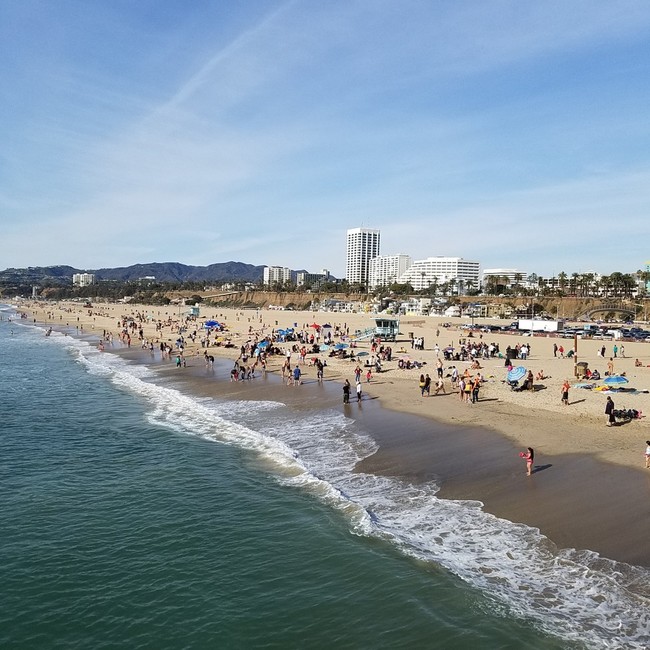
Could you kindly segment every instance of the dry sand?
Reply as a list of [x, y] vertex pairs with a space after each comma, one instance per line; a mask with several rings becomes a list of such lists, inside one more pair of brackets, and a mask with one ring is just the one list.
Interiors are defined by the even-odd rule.
[[[384, 409], [364, 408], [353, 415], [371, 420], [381, 449], [362, 463], [362, 469], [424, 480], [435, 477], [442, 484], [441, 497], [482, 500], [488, 512], [537, 527], [561, 546], [589, 548], [612, 558], [650, 566], [647, 538], [650, 531], [650, 470], [644, 470], [645, 440], [650, 439], [646, 417], [608, 428], [604, 414], [606, 393], [572, 387], [568, 406], [561, 404], [561, 385], [565, 379], [578, 383], [573, 376], [575, 359], [553, 357], [553, 344], [563, 345], [566, 351], [574, 346], [573, 339], [496, 333], [473, 334], [499, 346], [500, 350], [525, 342], [532, 347], [528, 361], [520, 362], [535, 373], [543, 369], [548, 378], [535, 383], [535, 391], [513, 392], [505, 382], [505, 359], [480, 360], [485, 381], [477, 405], [462, 404], [457, 392], [422, 398], [417, 384], [421, 372], [428, 372], [435, 382], [436, 346], [457, 346], [468, 334], [458, 327], [468, 320], [404, 317], [400, 320], [401, 335], [393, 345], [394, 357], [369, 383], [362, 382], [366, 399], [377, 397]], [[99, 341], [105, 331], [113, 333], [117, 345], [121, 318], [145, 316], [144, 336], [158, 347], [160, 341], [176, 342], [180, 311], [178, 307], [100, 304], [88, 310], [77, 303], [39, 304], [21, 305], [38, 322], [70, 330]], [[235, 347], [211, 346], [208, 354], [235, 361], [242, 343], [272, 334], [273, 329], [291, 327], [308, 330], [312, 323], [338, 325], [352, 333], [373, 326], [372, 315], [212, 308], [202, 307], [198, 325], [211, 317], [227, 325], [224, 335]], [[625, 372], [631, 389], [650, 390], [650, 343], [624, 342], [626, 357], [614, 359], [616, 373]], [[327, 362], [325, 374], [330, 389], [324, 405], [340, 403], [342, 379], [349, 378], [354, 386], [354, 363], [320, 354]], [[578, 340], [578, 358], [604, 374], [614, 341]], [[617, 408], [632, 408], [650, 414], [650, 393], [612, 393]], [[204, 372], [203, 350], [198, 341], [185, 349], [188, 377]], [[517, 452], [528, 446], [535, 447], [537, 472], [527, 478]], [[278, 392], [282, 355], [270, 358], [268, 385]], [[397, 367], [401, 347], [414, 360], [427, 363], [422, 369], [402, 370]], [[282, 389], [277, 398], [297, 404], [312, 393]], [[425, 338], [425, 350], [411, 350], [409, 334]], [[303, 368], [305, 383], [315, 383], [315, 367], [307, 365]], [[241, 386], [229, 387], [238, 397], [257, 398]], [[445, 376], [453, 363], [462, 373], [469, 363], [444, 362]], [[427, 426], [420, 419], [396, 415], [395, 411], [430, 418]], [[141, 343], [133, 336], [130, 353], [137, 356]], [[361, 341], [354, 350], [370, 352], [370, 341]], [[606, 348], [605, 360], [597, 354], [603, 344]], [[165, 323], [161, 332], [155, 332], [156, 321]], [[634, 366], [637, 357], [644, 367]], [[452, 389], [446, 377], [447, 392]]]

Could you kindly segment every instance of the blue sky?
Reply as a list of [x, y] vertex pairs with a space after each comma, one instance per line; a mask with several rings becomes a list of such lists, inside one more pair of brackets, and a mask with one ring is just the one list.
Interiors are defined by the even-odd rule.
[[167, 261], [204, 265], [231, 260], [345, 274], [345, 230], [361, 226], [382, 230], [382, 254], [407, 253], [417, 260], [439, 254], [481, 261], [482, 267], [516, 267], [545, 276], [591, 270], [633, 272], [650, 260], [650, 4], [646, 1], [401, 0], [315, 1], [10, 0], [0, 3], [0, 268], [66, 264], [85, 269]]

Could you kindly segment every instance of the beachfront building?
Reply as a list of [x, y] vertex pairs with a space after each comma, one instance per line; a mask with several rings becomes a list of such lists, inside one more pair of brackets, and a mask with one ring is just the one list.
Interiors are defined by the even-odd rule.
[[95, 274], [85, 273], [75, 273], [72, 277], [72, 282], [74, 286], [82, 287], [89, 286], [95, 284]]
[[356, 228], [347, 230], [347, 249], [346, 278], [349, 284], [361, 284], [367, 287], [369, 279], [370, 260], [378, 256], [380, 251], [380, 231], [375, 229]]
[[406, 272], [413, 262], [412, 258], [409, 255], [401, 254], [395, 255], [379, 255], [370, 260], [369, 265], [369, 285], [371, 289], [382, 286], [387, 286], [396, 283], [401, 276]]
[[291, 281], [291, 269], [286, 267], [274, 266], [265, 266], [263, 272], [263, 281], [264, 285], [283, 284]]
[[505, 287], [524, 286], [528, 286], [527, 275], [525, 272], [518, 269], [508, 268], [496, 268], [492, 269], [484, 269], [482, 275], [482, 287], [487, 287], [491, 285], [501, 285]]
[[321, 284], [330, 280], [330, 273], [327, 269], [323, 269], [320, 273], [316, 274], [303, 271], [296, 272], [296, 287], [306, 286], [309, 288], [319, 288]]
[[471, 289], [477, 289], [479, 285], [480, 262], [471, 261], [458, 257], [446, 257], [438, 256], [415, 261], [397, 281], [401, 284], [410, 284], [416, 291], [428, 289], [435, 293], [440, 289], [445, 293], [455, 293], [462, 294]]

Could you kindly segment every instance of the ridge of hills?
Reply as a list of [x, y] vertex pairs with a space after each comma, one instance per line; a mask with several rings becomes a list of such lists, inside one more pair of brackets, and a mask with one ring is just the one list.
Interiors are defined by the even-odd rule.
[[8, 281], [28, 283], [50, 282], [65, 283], [72, 280], [72, 275], [78, 273], [93, 273], [98, 281], [136, 281], [152, 276], [157, 282], [228, 281], [258, 282], [262, 280], [264, 265], [253, 265], [240, 262], [230, 261], [228, 262], [211, 264], [207, 266], [196, 266], [173, 262], [135, 264], [125, 267], [90, 269], [79, 269], [65, 265], [19, 268], [8, 268], [0, 272], [0, 281]]

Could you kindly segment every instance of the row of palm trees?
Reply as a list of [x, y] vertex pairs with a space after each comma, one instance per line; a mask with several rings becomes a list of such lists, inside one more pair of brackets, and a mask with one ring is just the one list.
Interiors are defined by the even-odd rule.
[[[594, 273], [574, 273], [569, 275], [563, 271], [551, 278], [545, 278], [532, 273], [527, 279], [527, 295], [558, 296], [567, 296], [628, 299], [639, 293], [639, 288], [644, 294], [645, 286], [650, 280], [650, 272], [638, 270], [635, 274], [616, 272], [609, 275], [598, 275]], [[515, 277], [515, 282], [513, 286], [515, 293], [520, 293], [522, 278]]]

